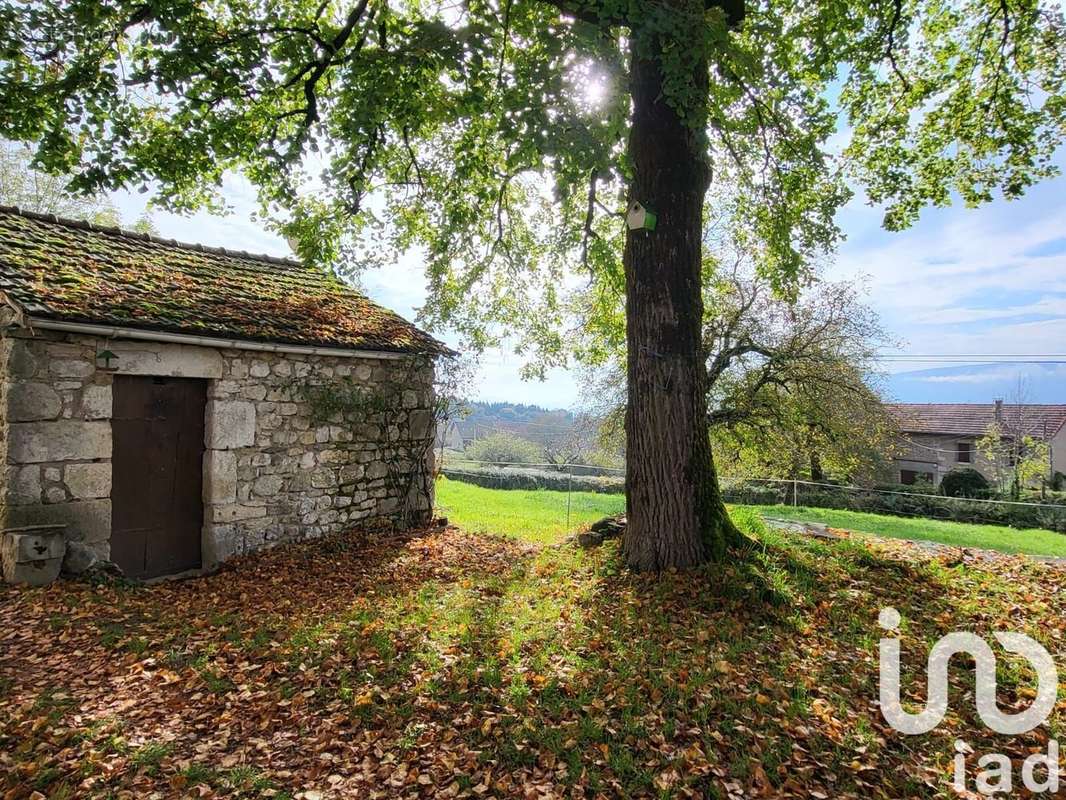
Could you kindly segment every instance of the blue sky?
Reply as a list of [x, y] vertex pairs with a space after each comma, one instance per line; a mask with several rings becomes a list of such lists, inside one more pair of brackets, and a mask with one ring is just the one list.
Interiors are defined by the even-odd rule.
[[891, 375], [886, 386], [895, 399], [911, 402], [984, 402], [1015, 394], [1019, 378], [1023, 378], [1032, 402], [1066, 402], [1066, 365], [982, 365], [981, 354], [1066, 353], [1066, 179], [1059, 178], [1032, 188], [1024, 198], [1010, 202], [1000, 200], [973, 210], [960, 205], [926, 210], [916, 227], [901, 233], [888, 233], [880, 227], [880, 212], [855, 201], [838, 218], [848, 237], [829, 273], [834, 279], [856, 281], [890, 333], [901, 341], [901, 352], [917, 354], [967, 354], [976, 356], [974, 366], [912, 363], [888, 365], [895, 372], [916, 371], [909, 375]]
[[[917, 226], [900, 234], [883, 231], [880, 212], [857, 199], [840, 212], [839, 222], [847, 237], [826, 277], [855, 283], [884, 325], [906, 353], [974, 355], [974, 366], [927, 363], [892, 364], [886, 387], [892, 399], [910, 402], [990, 402], [993, 397], [1011, 397], [1020, 376], [1025, 376], [1033, 402], [1066, 402], [1066, 365], [1038, 366], [983, 365], [983, 354], [1066, 353], [1066, 177], [1035, 186], [1022, 200], [998, 201], [973, 210], [958, 206], [926, 210]], [[256, 206], [253, 188], [236, 176], [226, 181], [224, 190], [233, 213], [223, 218], [201, 213], [187, 218], [156, 211], [152, 216], [162, 235], [180, 240], [277, 255], [289, 255], [287, 244], [251, 219]], [[577, 375], [555, 369], [544, 382], [526, 382], [519, 377], [522, 358], [502, 349], [483, 356], [478, 393], [480, 399], [534, 403], [548, 407], [572, 407], [579, 399]], [[377, 301], [412, 319], [425, 298], [425, 279], [417, 259], [410, 256], [391, 268], [374, 270], [364, 277], [364, 288]], [[121, 193], [114, 197], [127, 223], [135, 220], [146, 206], [144, 195]]]

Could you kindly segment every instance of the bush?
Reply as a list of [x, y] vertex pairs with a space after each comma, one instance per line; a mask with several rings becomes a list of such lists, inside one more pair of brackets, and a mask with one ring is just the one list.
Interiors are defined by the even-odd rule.
[[951, 469], [943, 478], [940, 485], [941, 494], [951, 497], [976, 498], [988, 497], [990, 492], [990, 484], [983, 474], [972, 468]]
[[486, 462], [517, 463], [536, 463], [542, 459], [542, 452], [540, 447], [535, 443], [506, 432], [497, 432], [471, 443], [465, 450], [466, 457], [475, 460]]
[[440, 473], [449, 479], [495, 489], [547, 489], [559, 491], [577, 491], [603, 493], [624, 493], [624, 479], [621, 475], [613, 476], [569, 475], [565, 472], [519, 467], [496, 467], [486, 466], [472, 467], [462, 464], [455, 466], [443, 466]]

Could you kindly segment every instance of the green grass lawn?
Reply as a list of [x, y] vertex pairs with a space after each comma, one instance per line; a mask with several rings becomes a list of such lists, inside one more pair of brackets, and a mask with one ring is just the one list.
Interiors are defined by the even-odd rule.
[[564, 535], [605, 516], [624, 512], [625, 496], [588, 492], [574, 492], [570, 494], [569, 528], [567, 524], [567, 492], [548, 490], [510, 490], [490, 489], [442, 478], [437, 483], [437, 504], [439, 513], [448, 518], [450, 522], [468, 531], [496, 533], [540, 543], [554, 542]]
[[[442, 478], [437, 485], [437, 500], [440, 512], [456, 525], [470, 531], [496, 533], [542, 543], [557, 541], [563, 535], [606, 515], [620, 513], [624, 510], [624, 498], [620, 496], [575, 491], [570, 498], [570, 523], [567, 527], [567, 492], [545, 490], [509, 490], [489, 489]], [[1066, 535], [1039, 529], [1014, 529], [1006, 527], [909, 518], [849, 511], [785, 506], [749, 506], [764, 515], [801, 521], [821, 522], [832, 526], [885, 537], [931, 541], [951, 545], [997, 550], [1003, 552], [1066, 557]]]
[[996, 550], [1001, 552], [1066, 557], [1066, 535], [1043, 529], [1017, 529], [1001, 526], [963, 523], [921, 518], [908, 518], [845, 510], [770, 505], [766, 506], [750, 506], [766, 516], [802, 521], [819, 522], [834, 527], [891, 538], [931, 541], [950, 545]]

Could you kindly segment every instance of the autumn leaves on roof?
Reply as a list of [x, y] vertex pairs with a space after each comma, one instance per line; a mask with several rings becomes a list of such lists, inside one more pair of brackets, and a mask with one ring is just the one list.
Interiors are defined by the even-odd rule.
[[442, 343], [394, 313], [378, 305], [327, 273], [292, 260], [188, 244], [0, 206], [0, 290], [32, 318], [271, 343], [434, 355], [450, 353]]

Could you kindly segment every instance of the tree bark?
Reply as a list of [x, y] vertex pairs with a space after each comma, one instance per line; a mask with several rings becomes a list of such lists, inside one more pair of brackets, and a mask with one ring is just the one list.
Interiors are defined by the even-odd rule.
[[[634, 173], [631, 197], [658, 215], [655, 231], [629, 230], [625, 248], [627, 343], [627, 526], [622, 545], [627, 565], [638, 570], [684, 568], [723, 558], [728, 545], [739, 537], [722, 503], [708, 437], [706, 394], [706, 367], [702, 344], [702, 210], [711, 175], [700, 137], [673, 110], [664, 98], [662, 69], [655, 54], [643, 59], [631, 50], [633, 116], [628, 151]], [[699, 64], [694, 77], [698, 86], [707, 89], [707, 64]]]
[[819, 454], [815, 451], [809, 452], [810, 472], [811, 480], [817, 482], [824, 480], [824, 472], [821, 463]]

